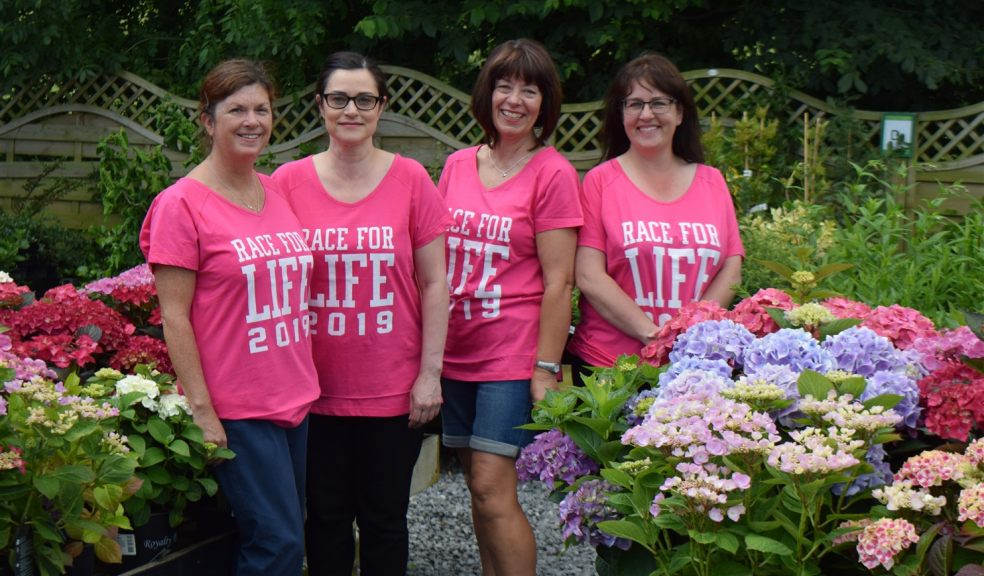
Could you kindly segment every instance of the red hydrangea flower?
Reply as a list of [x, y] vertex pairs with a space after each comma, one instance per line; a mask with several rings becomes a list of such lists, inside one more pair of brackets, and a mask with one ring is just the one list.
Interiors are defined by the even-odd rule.
[[130, 338], [125, 346], [119, 349], [109, 361], [110, 367], [125, 373], [131, 372], [137, 364], [154, 364], [156, 369], [163, 373], [174, 374], [165, 343], [159, 339], [143, 335], [138, 335]]
[[20, 286], [13, 282], [0, 283], [0, 308], [15, 308], [21, 305], [23, 299], [23, 295], [31, 291], [27, 286]]
[[655, 339], [641, 350], [642, 359], [658, 366], [666, 362], [677, 336], [693, 325], [708, 320], [720, 320], [725, 319], [727, 312], [715, 302], [709, 301], [692, 301], [680, 308], [677, 314], [660, 327]]
[[727, 318], [743, 326], [759, 337], [778, 331], [779, 327], [767, 312], [765, 308], [777, 308], [788, 311], [795, 306], [791, 297], [783, 291], [772, 288], [761, 289], [755, 294], [741, 301], [727, 314]]
[[943, 438], [966, 441], [971, 431], [980, 428], [984, 420], [984, 376], [968, 366], [954, 363], [945, 366], [931, 373], [918, 382], [921, 403], [924, 407], [925, 426], [933, 433]]

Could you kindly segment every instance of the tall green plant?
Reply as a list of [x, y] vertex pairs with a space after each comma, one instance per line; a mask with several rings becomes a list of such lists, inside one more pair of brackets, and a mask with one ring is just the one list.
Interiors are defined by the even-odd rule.
[[130, 145], [126, 131], [122, 129], [102, 139], [96, 148], [99, 157], [98, 178], [99, 198], [103, 204], [104, 214], [115, 217], [117, 224], [97, 228], [98, 242], [106, 252], [105, 268], [97, 273], [93, 269], [94, 276], [112, 276], [143, 261], [138, 244], [139, 229], [152, 200], [156, 194], [171, 184], [171, 163], [159, 145], [148, 149]]

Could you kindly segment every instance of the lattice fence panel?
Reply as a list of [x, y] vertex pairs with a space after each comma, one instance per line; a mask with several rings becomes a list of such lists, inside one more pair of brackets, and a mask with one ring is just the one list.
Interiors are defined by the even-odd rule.
[[984, 112], [974, 117], [965, 117], [923, 122], [920, 126], [921, 139], [917, 142], [919, 159], [926, 162], [939, 162], [960, 159], [984, 152]]

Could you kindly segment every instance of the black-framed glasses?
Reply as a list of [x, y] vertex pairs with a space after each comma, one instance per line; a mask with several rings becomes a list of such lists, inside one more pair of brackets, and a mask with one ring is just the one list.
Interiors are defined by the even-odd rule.
[[648, 101], [637, 99], [627, 99], [622, 101], [623, 108], [625, 113], [634, 116], [641, 115], [644, 108], [648, 105], [653, 114], [662, 114], [668, 112], [673, 105], [678, 101], [673, 98], [656, 98]]
[[369, 94], [359, 94], [355, 96], [350, 96], [344, 93], [338, 92], [324, 93], [321, 96], [328, 107], [335, 109], [345, 109], [350, 101], [354, 101], [356, 108], [363, 111], [369, 111], [374, 109], [382, 99], [381, 97]]

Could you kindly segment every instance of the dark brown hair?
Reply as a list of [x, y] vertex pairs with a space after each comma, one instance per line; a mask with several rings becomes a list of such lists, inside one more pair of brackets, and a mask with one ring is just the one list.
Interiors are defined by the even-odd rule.
[[379, 97], [388, 101], [387, 76], [375, 61], [361, 54], [350, 51], [340, 51], [332, 54], [326, 59], [316, 84], [316, 98], [320, 105], [320, 98], [326, 87], [331, 74], [338, 70], [356, 70], [365, 69], [372, 75], [375, 81]]
[[[203, 81], [199, 93], [199, 118], [204, 114], [214, 121], [215, 108], [217, 104], [244, 87], [256, 84], [261, 85], [267, 92], [271, 105], [271, 114], [273, 114], [273, 102], [277, 96], [277, 89], [265, 67], [261, 62], [245, 59], [232, 59], [221, 62], [210, 70]], [[211, 140], [207, 133], [203, 130], [202, 141], [204, 149], [207, 153], [211, 147]]]
[[617, 157], [629, 149], [630, 143], [623, 126], [623, 102], [635, 82], [657, 89], [675, 99], [682, 109], [682, 122], [675, 130], [672, 142], [672, 153], [688, 162], [703, 162], [704, 156], [700, 139], [701, 133], [696, 107], [690, 88], [676, 66], [662, 54], [646, 52], [624, 65], [617, 73], [609, 88], [604, 101], [602, 139], [605, 160]]
[[538, 145], [543, 145], [549, 138], [557, 126], [563, 96], [559, 76], [553, 61], [546, 49], [538, 42], [524, 38], [507, 41], [499, 45], [491, 52], [476, 81], [471, 94], [471, 112], [485, 132], [484, 142], [494, 146], [499, 136], [493, 122], [492, 97], [496, 82], [502, 79], [515, 78], [537, 86], [543, 96], [539, 114], [534, 124], [539, 130], [539, 134], [535, 134]]

